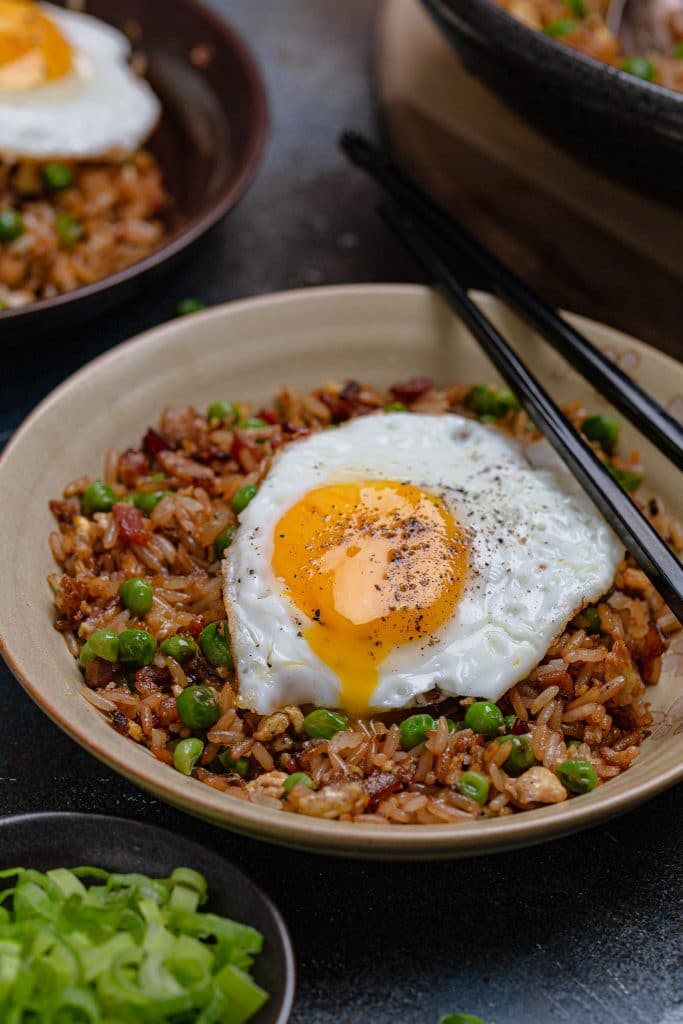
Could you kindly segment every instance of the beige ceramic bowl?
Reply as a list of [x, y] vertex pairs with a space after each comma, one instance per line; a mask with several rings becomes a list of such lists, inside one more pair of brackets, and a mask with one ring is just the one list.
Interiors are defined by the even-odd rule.
[[[59, 495], [65, 482], [85, 472], [99, 475], [104, 449], [135, 443], [166, 404], [193, 402], [200, 408], [224, 395], [260, 402], [285, 382], [304, 388], [351, 376], [380, 385], [413, 375], [429, 375], [441, 382], [494, 380], [495, 374], [462, 325], [434, 293], [421, 287], [372, 285], [316, 289], [264, 297], [223, 306], [157, 328], [94, 361], [62, 385], [34, 411], [8, 447], [0, 463], [3, 527], [0, 542], [0, 640], [5, 658], [21, 684], [53, 720], [95, 756], [158, 797], [209, 821], [259, 838], [314, 851], [355, 856], [414, 859], [464, 856], [509, 849], [564, 835], [625, 811], [683, 777], [682, 700], [670, 710], [683, 691], [683, 642], [667, 658], [665, 675], [651, 696], [663, 719], [632, 769], [592, 793], [554, 806], [510, 817], [450, 826], [363, 826], [271, 812], [217, 792], [155, 760], [147, 750], [118, 735], [79, 694], [80, 675], [59, 634], [52, 627], [51, 599], [46, 577], [54, 568], [46, 538], [54, 526], [46, 502]], [[584, 330], [665, 403], [683, 403], [683, 367], [644, 345], [603, 326], [579, 320]], [[503, 326], [524, 357], [560, 400], [580, 396], [593, 408], [602, 401], [550, 351], [488, 296], [477, 299]], [[681, 514], [679, 482], [670, 466], [643, 441], [649, 472], [648, 485]], [[625, 427], [625, 446], [640, 443]]]

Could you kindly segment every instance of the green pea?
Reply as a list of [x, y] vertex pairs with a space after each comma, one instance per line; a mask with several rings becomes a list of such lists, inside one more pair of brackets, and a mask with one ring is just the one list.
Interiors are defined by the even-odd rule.
[[589, 761], [577, 758], [564, 761], [556, 768], [556, 773], [563, 785], [574, 794], [584, 794], [594, 789], [598, 781], [596, 769]]
[[229, 526], [220, 532], [213, 542], [213, 552], [215, 560], [223, 557], [226, 548], [230, 546], [234, 538], [236, 531], [236, 526]]
[[385, 412], [407, 412], [408, 408], [406, 404], [402, 402], [398, 401], [393, 401], [385, 404], [384, 409]]
[[611, 453], [615, 448], [618, 442], [619, 436], [619, 425], [613, 417], [606, 415], [594, 415], [583, 420], [581, 427], [582, 432], [588, 439], [599, 443], [606, 452]]
[[201, 633], [199, 639], [200, 646], [207, 661], [215, 667], [223, 667], [229, 669], [233, 667], [233, 660], [231, 652], [230, 639], [227, 620], [219, 620], [208, 625]]
[[80, 220], [65, 212], [60, 212], [55, 219], [55, 229], [61, 241], [69, 248], [74, 246], [84, 235], [84, 226]]
[[488, 780], [482, 775], [475, 771], [466, 771], [461, 777], [458, 784], [461, 793], [466, 796], [474, 800], [481, 805], [485, 804], [488, 796], [490, 785]]
[[472, 703], [467, 709], [464, 718], [465, 726], [485, 737], [494, 737], [504, 725], [504, 719], [502, 713], [495, 703], [484, 701]]
[[241, 513], [248, 505], [258, 492], [258, 487], [254, 485], [245, 485], [236, 492], [232, 499], [231, 504], [233, 511], [237, 514]]
[[576, 16], [582, 18], [586, 16], [587, 10], [585, 0], [565, 0], [566, 7], [569, 7]]
[[621, 68], [628, 73], [647, 81], [653, 81], [655, 76], [655, 68], [652, 62], [646, 58], [637, 56], [633, 56], [622, 59]]
[[201, 756], [204, 750], [204, 744], [199, 738], [188, 738], [181, 740], [176, 746], [173, 753], [173, 760], [174, 766], [178, 771], [187, 776], [190, 776], [197, 762]]
[[543, 30], [546, 34], [556, 38], [561, 38], [570, 34], [579, 27], [579, 22], [575, 19], [567, 18], [565, 19], [556, 19], [545, 26]]
[[676, 44], [673, 53], [673, 57], [677, 59], [683, 59], [683, 40], [679, 40]]
[[428, 714], [415, 714], [402, 721], [399, 727], [401, 736], [401, 741], [404, 749], [409, 750], [426, 740], [429, 731], [433, 731], [436, 727], [436, 723], [433, 717]]
[[99, 511], [106, 512], [111, 511], [113, 504], [117, 501], [117, 497], [110, 485], [100, 481], [93, 481], [85, 490], [81, 499], [82, 510], [85, 515], [90, 515], [95, 512]]
[[535, 764], [535, 757], [531, 743], [527, 737], [507, 734], [503, 736], [497, 737], [497, 742], [502, 743], [512, 742], [512, 749], [503, 766], [505, 770], [512, 774], [520, 774]]
[[448, 717], [447, 721], [449, 735], [461, 730], [464, 726], [464, 722], [460, 721], [457, 722], [449, 718]]
[[156, 650], [156, 640], [150, 633], [139, 629], [129, 629], [122, 632], [119, 637], [119, 660], [123, 663], [135, 667], [141, 667], [152, 663]]
[[115, 631], [108, 629], [100, 629], [92, 634], [87, 643], [96, 656], [110, 662], [117, 662], [119, 654], [119, 636]]
[[488, 424], [497, 423], [499, 418], [498, 416], [491, 414], [483, 414], [479, 416], [479, 421], [484, 424]]
[[439, 1024], [487, 1024], [482, 1018], [474, 1015], [458, 1013], [453, 1013], [440, 1018]]
[[506, 731], [510, 731], [514, 725], [517, 720], [516, 714], [509, 714], [503, 716], [504, 727]]
[[179, 301], [176, 307], [176, 316], [183, 316], [201, 311], [205, 308], [205, 303], [196, 298], [189, 297]]
[[150, 514], [162, 498], [172, 493], [167, 490], [161, 490], [152, 492], [137, 492], [132, 495], [132, 504], [146, 514]]
[[508, 411], [519, 408], [519, 402], [515, 394], [507, 386], [495, 390], [483, 385], [475, 385], [465, 398], [465, 405], [482, 418], [487, 417], [486, 422], [491, 422], [505, 416]]
[[581, 615], [586, 621], [588, 632], [595, 634], [599, 634], [601, 631], [601, 624], [599, 610], [594, 606], [588, 606], [582, 610]]
[[302, 785], [309, 788], [315, 789], [316, 785], [312, 778], [305, 772], [295, 772], [286, 779], [283, 784], [283, 789], [286, 794], [290, 793], [297, 785]]
[[97, 656], [87, 640], [80, 651], [78, 661], [80, 667], [83, 668]]
[[209, 729], [220, 718], [220, 701], [217, 693], [212, 687], [201, 685], [192, 685], [185, 688], [176, 700], [176, 707], [179, 715], [184, 725], [193, 730], [200, 730]]
[[207, 420], [218, 420], [222, 422], [228, 420], [235, 423], [239, 418], [239, 411], [237, 407], [234, 403], [227, 401], [216, 401], [209, 406], [206, 413]]
[[639, 489], [643, 482], [643, 475], [630, 470], [615, 467], [611, 463], [607, 463], [606, 467], [614, 478], [627, 493], [633, 493]]
[[265, 427], [268, 425], [265, 420], [259, 417], [249, 417], [239, 422], [238, 427], [248, 429]]
[[172, 658], [179, 663], [183, 664], [191, 659], [197, 653], [197, 645], [192, 637], [180, 635], [174, 635], [166, 639], [161, 643], [160, 647], [161, 653]]
[[243, 778], [247, 775], [249, 768], [249, 758], [242, 757], [235, 761], [231, 758], [229, 750], [226, 749], [219, 754], [217, 758], [225, 769], [236, 772]]
[[122, 603], [134, 616], [143, 617], [152, 608], [154, 592], [150, 583], [145, 578], [135, 577], [125, 580], [122, 584], [119, 592]]
[[58, 191], [70, 187], [74, 181], [74, 177], [71, 169], [68, 165], [58, 162], [49, 162], [42, 169], [42, 175], [43, 181], [47, 188], [52, 191]]
[[326, 709], [316, 709], [306, 716], [303, 724], [304, 730], [310, 738], [330, 739], [337, 733], [346, 730], [348, 726], [348, 719], [344, 714]]
[[11, 208], [0, 209], [0, 242], [5, 243], [11, 242], [19, 237], [24, 233], [25, 227], [23, 219], [21, 215], [18, 211]]

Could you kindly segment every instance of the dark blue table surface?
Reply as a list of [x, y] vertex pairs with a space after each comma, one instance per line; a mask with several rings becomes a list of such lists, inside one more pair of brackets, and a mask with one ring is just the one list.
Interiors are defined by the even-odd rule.
[[[537, 1024], [541, 1022], [667, 1024], [683, 1020], [683, 984], [681, 980], [681, 851], [683, 847], [683, 791], [680, 787], [604, 827], [529, 851], [446, 864], [390, 865], [326, 859], [263, 845], [208, 826], [158, 802], [96, 762], [53, 726], [23, 693], [3, 664], [0, 668], [0, 813], [76, 809], [140, 818], [198, 838], [235, 861], [271, 894], [289, 922], [299, 958], [299, 986], [293, 1024], [435, 1024], [440, 1014], [456, 1010], [479, 1014], [492, 1024]], [[214, 0], [251, 42], [264, 67], [270, 94], [273, 128], [266, 158], [251, 192], [225, 223], [195, 249], [187, 264], [149, 289], [144, 298], [61, 338], [40, 339], [4, 358], [0, 384], [0, 436], [6, 437], [38, 400], [74, 369], [104, 349], [171, 316], [178, 299], [194, 295], [209, 303], [286, 288], [336, 282], [418, 280], [417, 271], [373, 216], [373, 187], [344, 164], [334, 144], [342, 125], [373, 129], [369, 58], [373, 4], [367, 2]]]

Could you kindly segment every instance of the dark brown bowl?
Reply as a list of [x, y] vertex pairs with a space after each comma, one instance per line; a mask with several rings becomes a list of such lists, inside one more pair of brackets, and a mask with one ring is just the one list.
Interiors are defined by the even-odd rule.
[[136, 47], [148, 60], [147, 78], [161, 100], [164, 114], [148, 145], [158, 159], [173, 202], [167, 218], [168, 232], [159, 248], [132, 266], [71, 292], [0, 313], [0, 336], [5, 341], [67, 326], [117, 305], [140, 290], [147, 278], [169, 268], [187, 248], [221, 220], [243, 195], [257, 168], [267, 134], [268, 120], [265, 88], [254, 58], [232, 27], [197, 0], [88, 0], [87, 12], [121, 29], [133, 22], [141, 27]]
[[[141, 822], [101, 815], [74, 813], [41, 813], [0, 819], [0, 870], [20, 866], [46, 871], [56, 867], [96, 866], [112, 872], [147, 874], [154, 877], [168, 877], [176, 867], [188, 866], [203, 874], [209, 885], [209, 898], [206, 909], [254, 927], [262, 933], [264, 940], [263, 951], [256, 959], [252, 972], [255, 979], [271, 996], [268, 1001], [252, 1020], [251, 1024], [286, 1024], [290, 1017], [295, 991], [295, 960], [289, 933], [280, 914], [267, 896], [234, 866], [205, 847], [174, 833]], [[6, 881], [0, 884], [0, 889], [8, 887]]]
[[645, 192], [680, 203], [683, 162], [683, 93], [671, 91], [588, 57], [523, 24], [490, 0], [421, 0], [433, 18], [458, 51], [468, 71], [480, 78], [500, 99], [578, 159]]

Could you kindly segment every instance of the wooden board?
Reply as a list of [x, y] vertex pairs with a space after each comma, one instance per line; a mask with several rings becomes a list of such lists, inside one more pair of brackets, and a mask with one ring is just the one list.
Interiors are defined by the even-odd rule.
[[683, 356], [683, 209], [673, 208], [600, 176], [557, 148], [494, 98], [479, 82], [464, 71], [454, 50], [437, 30], [417, 0], [384, 0], [378, 19], [375, 54], [377, 93], [387, 137], [401, 163], [439, 202], [456, 214], [474, 233], [552, 302], [611, 323], [650, 341], [674, 355]]

